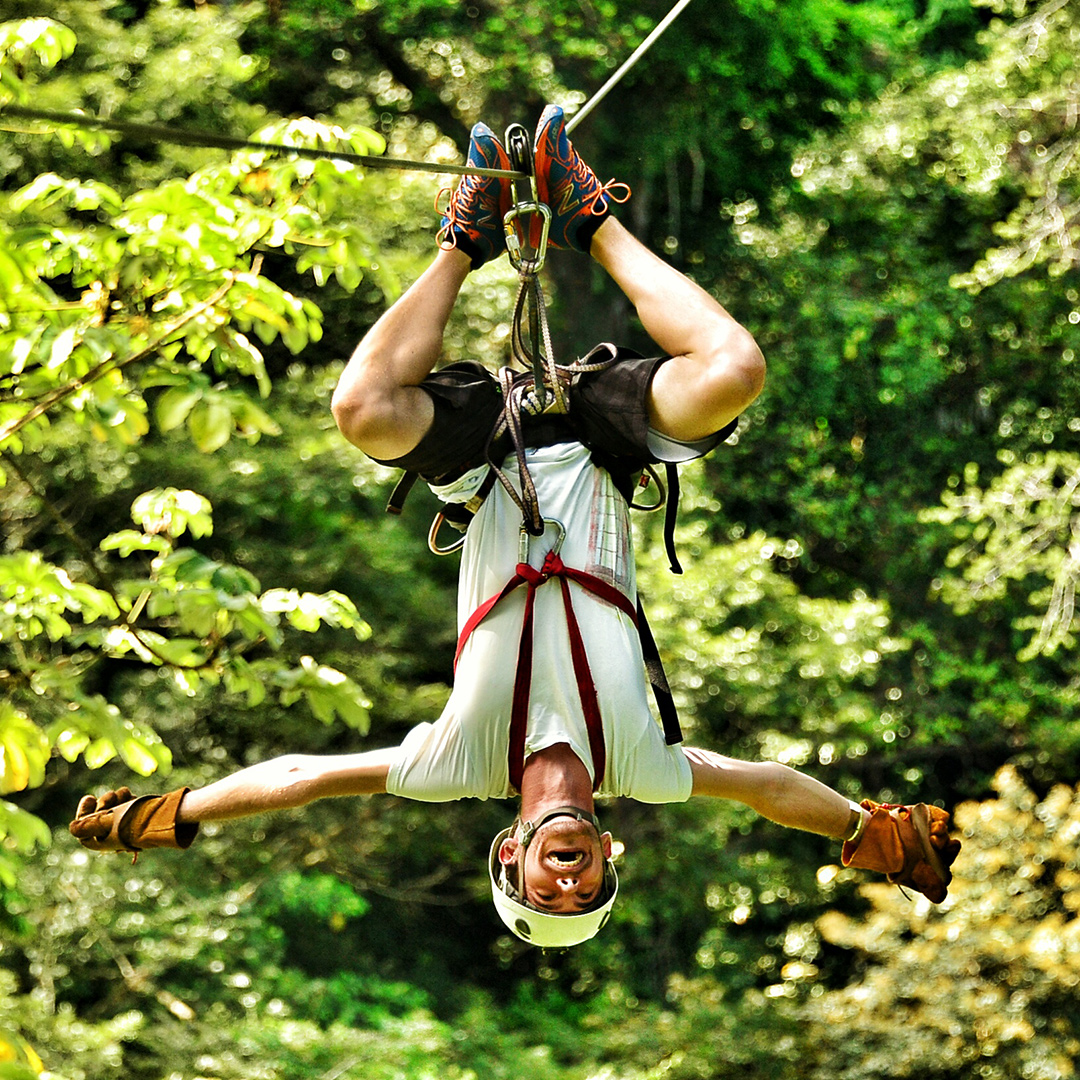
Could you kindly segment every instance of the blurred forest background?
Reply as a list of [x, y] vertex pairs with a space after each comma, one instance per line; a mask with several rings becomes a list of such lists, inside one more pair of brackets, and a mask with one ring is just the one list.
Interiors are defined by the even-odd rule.
[[[328, 396], [357, 338], [430, 260], [441, 176], [179, 144], [0, 117], [0, 1078], [153, 1080], [570, 1080], [1055, 1078], [1075, 1075], [1080, 1051], [1080, 741], [1075, 589], [1080, 570], [1080, 1], [1070, 0], [696, 0], [573, 137], [587, 158], [635, 191], [619, 215], [641, 238], [715, 294], [755, 333], [769, 361], [769, 385], [725, 448], [684, 472], [680, 578], [669, 574], [654, 520], [640, 517], [640, 581], [693, 744], [796, 765], [855, 798], [936, 802], [954, 811], [966, 841], [949, 901], [939, 909], [839, 866], [836, 844], [777, 828], [730, 804], [610, 805], [604, 819], [627, 847], [616, 917], [599, 938], [564, 955], [542, 955], [503, 934], [486, 897], [484, 854], [508, 807], [353, 798], [204, 830], [193, 849], [128, 859], [87, 854], [65, 831], [80, 794], [129, 783], [140, 793], [198, 784], [282, 752], [344, 752], [392, 744], [442, 706], [451, 670], [456, 562], [425, 550], [433, 500], [415, 493], [402, 519], [382, 512], [393, 477], [346, 446], [331, 422]], [[51, 0], [0, 0], [0, 103], [415, 160], [461, 162], [472, 122], [533, 126], [547, 101], [579, 109], [667, 12], [668, 0]], [[621, 299], [583, 256], [554, 252], [547, 274], [559, 358], [609, 339], [647, 348]], [[504, 261], [471, 276], [448, 339], [448, 357], [505, 363], [515, 280]]]

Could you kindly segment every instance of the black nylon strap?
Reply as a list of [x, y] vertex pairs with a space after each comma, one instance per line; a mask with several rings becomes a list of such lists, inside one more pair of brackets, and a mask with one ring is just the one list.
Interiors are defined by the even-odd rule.
[[678, 513], [680, 489], [678, 469], [676, 463], [666, 462], [665, 467], [667, 482], [667, 501], [665, 509], [664, 538], [671, 572], [681, 575], [683, 571], [677, 555], [674, 538], [674, 530]]
[[392, 491], [386, 507], [386, 512], [396, 515], [400, 515], [407, 497], [418, 477], [418, 473], [411, 471], [406, 471], [400, 478]]
[[646, 670], [660, 716], [665, 736], [665, 742], [669, 745], [676, 745], [684, 740], [676, 708], [657, 647], [649, 625], [639, 596], [637, 601], [638, 631]]

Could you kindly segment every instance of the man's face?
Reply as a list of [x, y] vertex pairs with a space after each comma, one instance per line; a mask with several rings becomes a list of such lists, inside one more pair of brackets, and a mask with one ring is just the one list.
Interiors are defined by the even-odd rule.
[[516, 837], [507, 837], [499, 849], [499, 859], [505, 865], [516, 864], [518, 876], [524, 875], [523, 891], [527, 903], [540, 910], [555, 913], [576, 913], [590, 908], [596, 901], [602, 889], [606, 859], [611, 856], [612, 842], [611, 833], [599, 834], [590, 823], [567, 816], [554, 818], [538, 828], [522, 857], [522, 846]]

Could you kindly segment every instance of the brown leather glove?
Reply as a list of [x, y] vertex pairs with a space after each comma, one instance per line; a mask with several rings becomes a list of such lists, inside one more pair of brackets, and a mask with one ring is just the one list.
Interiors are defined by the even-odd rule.
[[75, 818], [69, 825], [69, 831], [87, 848], [97, 851], [124, 851], [136, 853], [147, 848], [188, 848], [198, 833], [198, 823], [178, 823], [177, 816], [182, 798], [189, 789], [185, 787], [164, 795], [151, 795], [135, 797], [126, 786], [98, 797], [86, 795], [80, 800]]
[[952, 878], [951, 867], [961, 848], [960, 840], [948, 834], [950, 815], [942, 809], [922, 803], [906, 806], [898, 806], [863, 800], [861, 806], [872, 815], [858, 839], [844, 842], [841, 858], [844, 866], [869, 869], [884, 874], [890, 882], [915, 889], [935, 903], [941, 903], [947, 896], [947, 887]]

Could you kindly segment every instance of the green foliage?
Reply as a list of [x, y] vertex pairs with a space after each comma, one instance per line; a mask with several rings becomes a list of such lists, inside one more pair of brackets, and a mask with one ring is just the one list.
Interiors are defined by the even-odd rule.
[[[892, 86], [858, 116], [850, 147], [841, 155], [826, 154], [812, 167], [806, 157], [796, 164], [796, 175], [812, 174], [813, 187], [860, 184], [881, 191], [902, 162], [914, 162], [931, 178], [977, 201], [998, 190], [1008, 192], [1008, 212], [992, 229], [1002, 243], [987, 250], [974, 266], [953, 276], [952, 285], [975, 292], [1038, 266], [1057, 279], [1074, 267], [1077, 224], [1068, 210], [1080, 180], [1070, 115], [1077, 93], [1076, 53], [1077, 15], [1070, 4], [1016, 4], [1016, 22], [995, 18], [981, 36], [983, 56], [924, 78], [919, 70]], [[998, 7], [988, 0], [978, 6]]]
[[35, 60], [42, 68], [51, 69], [72, 54], [76, 45], [76, 35], [70, 28], [49, 18], [34, 18], [0, 23], [0, 104], [14, 100], [21, 103], [29, 99], [30, 91], [19, 71], [29, 68]]
[[31, 1045], [17, 1034], [0, 1030], [0, 1080], [36, 1080], [43, 1071], [43, 1063]]
[[[1068, 451], [1080, 402], [1075, 374], [1076, 289], [1055, 287], [1038, 263], [975, 294], [956, 291], [1008, 216], [1023, 185], [1051, 202], [1068, 188], [1054, 186], [1040, 165], [1056, 155], [1060, 111], [1048, 116], [1042, 149], [1031, 143], [1033, 102], [1044, 73], [1026, 60], [1029, 45], [1064, 72], [1072, 62], [1073, 12], [1050, 4], [1019, 24], [993, 23], [979, 50], [954, 69], [918, 61], [872, 102], [849, 102], [842, 131], [820, 131], [792, 160], [793, 187], [779, 187], [769, 208], [747, 199], [724, 208], [742, 250], [734, 306], [743, 305], [770, 362], [770, 387], [742, 424], [737, 445], [705, 465], [720, 513], [702, 513], [712, 543], [760, 529], [793, 545], [797, 558], [775, 560], [803, 591], [843, 601], [857, 590], [889, 601], [893, 637], [912, 646], [883, 656], [877, 688], [858, 708], [869, 722], [887, 714], [896, 736], [892, 790], [927, 775], [950, 785], [954, 750], [967, 761], [987, 750], [987, 772], [1014, 753], [1051, 779], [1036, 762], [1047, 740], [1064, 751], [1075, 676], [1072, 656], [1051, 643], [1069, 630], [1068, 470], [1057, 474], [1058, 495], [1029, 504], [1017, 485], [1048, 471], [1052, 446]], [[948, 564], [978, 576], [973, 557], [995, 581], [992, 603], [958, 608], [953, 602], [986, 575], [960, 583]], [[1017, 496], [1017, 512], [992, 525], [981, 491]], [[973, 511], [971, 518], [948, 517], [958, 497]], [[878, 785], [884, 761], [864, 760]], [[1075, 769], [1075, 748], [1057, 766]]]
[[1018, 656], [1028, 660], [1042, 652], [1052, 654], [1060, 647], [1072, 648], [1076, 639], [1075, 589], [1080, 570], [1080, 552], [1075, 551], [1075, 528], [1080, 500], [1076, 493], [1080, 477], [1080, 460], [1073, 454], [1053, 452], [1014, 466], [994, 478], [986, 491], [977, 485], [977, 469], [966, 470], [967, 487], [961, 494], [945, 491], [940, 509], [926, 511], [924, 519], [954, 525], [960, 543], [949, 555], [949, 568], [962, 568], [962, 578], [946, 577], [940, 586], [943, 598], [964, 614], [976, 605], [1002, 600], [1010, 583], [1034, 577], [1048, 581], [1050, 586], [1032, 589], [1029, 600], [1042, 614], [1015, 620], [1018, 628], [1038, 630]]
[[[776, 3], [693, 4], [573, 138], [592, 162], [635, 187], [622, 217], [754, 330], [770, 362], [769, 386], [728, 445], [685, 473], [679, 543], [687, 574], [669, 576], [654, 525], [642, 523], [641, 587], [692, 739], [729, 754], [786, 760], [847, 793], [897, 801], [978, 799], [1001, 764], [997, 799], [964, 805], [965, 847], [949, 904], [936, 912], [838, 867], [828, 841], [778, 829], [729, 804], [602, 808], [625, 851], [620, 906], [602, 937], [564, 956], [539, 956], [501, 933], [486, 898], [482, 854], [508, 807], [330, 799], [294, 814], [206, 828], [190, 852], [126, 861], [88, 856], [62, 830], [79, 793], [178, 765], [175, 782], [198, 784], [279, 752], [354, 752], [360, 732], [390, 744], [445, 701], [454, 639], [454, 563], [423, 552], [431, 500], [417, 491], [402, 520], [381, 513], [391, 475], [342, 444], [327, 410], [334, 382], [356, 339], [430, 255], [437, 179], [250, 152], [240, 154], [5, 120], [0, 139], [0, 788], [0, 1029], [29, 1044], [57, 1078], [437, 1076], [481, 1080], [695, 1077], [1065, 1076], [1076, 1050], [1072, 829], [1080, 764], [1071, 601], [1077, 383], [1074, 192], [1075, 4]], [[548, 99], [577, 108], [667, 11], [669, 3], [288, 1], [269, 5], [57, 0], [45, 21], [33, 0], [9, 0], [0, 34], [0, 100], [372, 154], [459, 160], [473, 119], [530, 124]], [[608, 338], [635, 344], [624, 308], [582, 258], [548, 260], [560, 359]], [[497, 263], [470, 277], [447, 336], [447, 358], [505, 362], [514, 275]]]
[[[3, 946], [6, 957], [16, 948], [47, 976], [48, 994], [24, 1000], [6, 980], [0, 1004], [0, 1024], [32, 1026], [45, 1036], [39, 1050], [52, 1075], [68, 1080], [83, 1080], [122, 1066], [133, 1078], [155, 1076], [153, 1061], [162, 1060], [184, 1077], [205, 1076], [212, 1063], [217, 1076], [278, 1078], [299, 1075], [295, 1070], [347, 1065], [352, 1075], [390, 1075], [404, 1062], [413, 1061], [413, 1075], [435, 1075], [437, 1063], [451, 1044], [449, 1032], [424, 1011], [421, 994], [368, 973], [342, 971], [329, 980], [314, 979], [284, 964], [284, 937], [264, 924], [287, 912], [297, 919], [294, 930], [303, 938], [313, 917], [324, 919], [332, 932], [336, 918], [361, 919], [367, 907], [363, 900], [329, 875], [283, 874], [265, 897], [244, 883], [223, 891], [219, 880], [229, 867], [203, 862], [187, 887], [178, 891], [169, 874], [135, 875], [119, 861], [89, 859], [84, 851], [67, 849], [37, 862], [23, 878], [12, 910], [26, 922], [23, 933]], [[118, 994], [123, 1000], [116, 1022], [81, 1023], [68, 1003], [56, 1008], [56, 998], [75, 999], [86, 1016], [97, 1017]]]
[[[107, 182], [45, 172], [6, 196], [0, 288], [0, 443], [5, 475], [30, 486], [26, 462], [72, 434], [134, 449], [149, 436], [151, 416], [163, 433], [184, 427], [196, 449], [211, 455], [236, 437], [250, 443], [281, 430], [249, 392], [265, 398], [271, 391], [263, 350], [279, 341], [292, 354], [320, 339], [322, 314], [315, 302], [286, 290], [265, 271], [267, 257], [287, 256], [299, 272], [355, 290], [372, 259], [364, 231], [338, 217], [339, 202], [360, 190], [362, 171], [330, 161], [296, 161], [258, 151], [206, 166], [185, 177], [122, 191]], [[0, 655], [7, 702], [0, 720], [3, 751], [0, 792], [40, 787], [50, 751], [97, 768], [117, 756], [142, 776], [170, 766], [171, 754], [150, 726], [124, 717], [116, 704], [92, 688], [95, 668], [112, 661], [167, 668], [184, 694], [220, 684], [255, 708], [272, 692], [283, 705], [303, 700], [317, 719], [367, 730], [367, 701], [349, 676], [311, 657], [275, 658], [286, 642], [285, 628], [312, 634], [326, 624], [362, 639], [370, 632], [350, 601], [336, 591], [322, 594], [280, 587], [262, 591], [255, 574], [175, 541], [186, 532], [197, 540], [211, 534], [210, 503], [192, 491], [161, 489], [138, 496], [131, 511], [138, 530], [111, 531], [101, 539], [80, 537], [42, 495], [74, 547], [63, 566], [26, 547], [0, 553]], [[75, 39], [69, 29], [42, 19], [6, 26], [0, 53], [6, 93], [23, 100], [29, 93], [27, 62], [34, 56], [47, 69], [71, 54]], [[261, 140], [379, 154], [386, 144], [376, 132], [299, 119], [266, 124], [255, 134]], [[5, 820], [24, 852], [34, 833]], [[93, 551], [137, 564], [127, 571]]]
[[[710, 729], [728, 747], [736, 732], [754, 732], [752, 753], [799, 766], [816, 757], [827, 765], [845, 749], [853, 753], [868, 729], [889, 744], [895, 740], [897, 724], [887, 711], [877, 718], [867, 715], [866, 689], [878, 683], [881, 658], [904, 649], [905, 643], [889, 635], [890, 619], [886, 605], [859, 592], [845, 601], [806, 596], [775, 565], [801, 558], [799, 545], [758, 534], [720, 546], [708, 545], [704, 521], [676, 534], [677, 545], [692, 569], [676, 583], [664, 579], [667, 573], [658, 536], [642, 553], [642, 565], [651, 571], [643, 578], [661, 643], [671, 656], [676, 685], [682, 692], [696, 743]], [[791, 729], [778, 729], [777, 722], [786, 717], [795, 721]]]
[[[1080, 790], [1061, 783], [1039, 799], [1013, 770], [1006, 769], [995, 780], [997, 799], [958, 806], [956, 819], [965, 836], [962, 870], [950, 901], [939, 915], [920, 902], [911, 918], [904, 918], [894, 891], [881, 884], [862, 888], [872, 906], [869, 915], [857, 921], [834, 913], [819, 921], [824, 939], [866, 962], [865, 972], [852, 986], [812, 999], [803, 1013], [814, 1025], [820, 1056], [807, 1076], [910, 1077], [973, 1070], [990, 1077], [1071, 1077], [1080, 1047], [1080, 1020], [1074, 990], [1080, 978], [1076, 838], [1080, 831]], [[902, 1029], [896, 1025], [898, 1012], [907, 1018]]]

